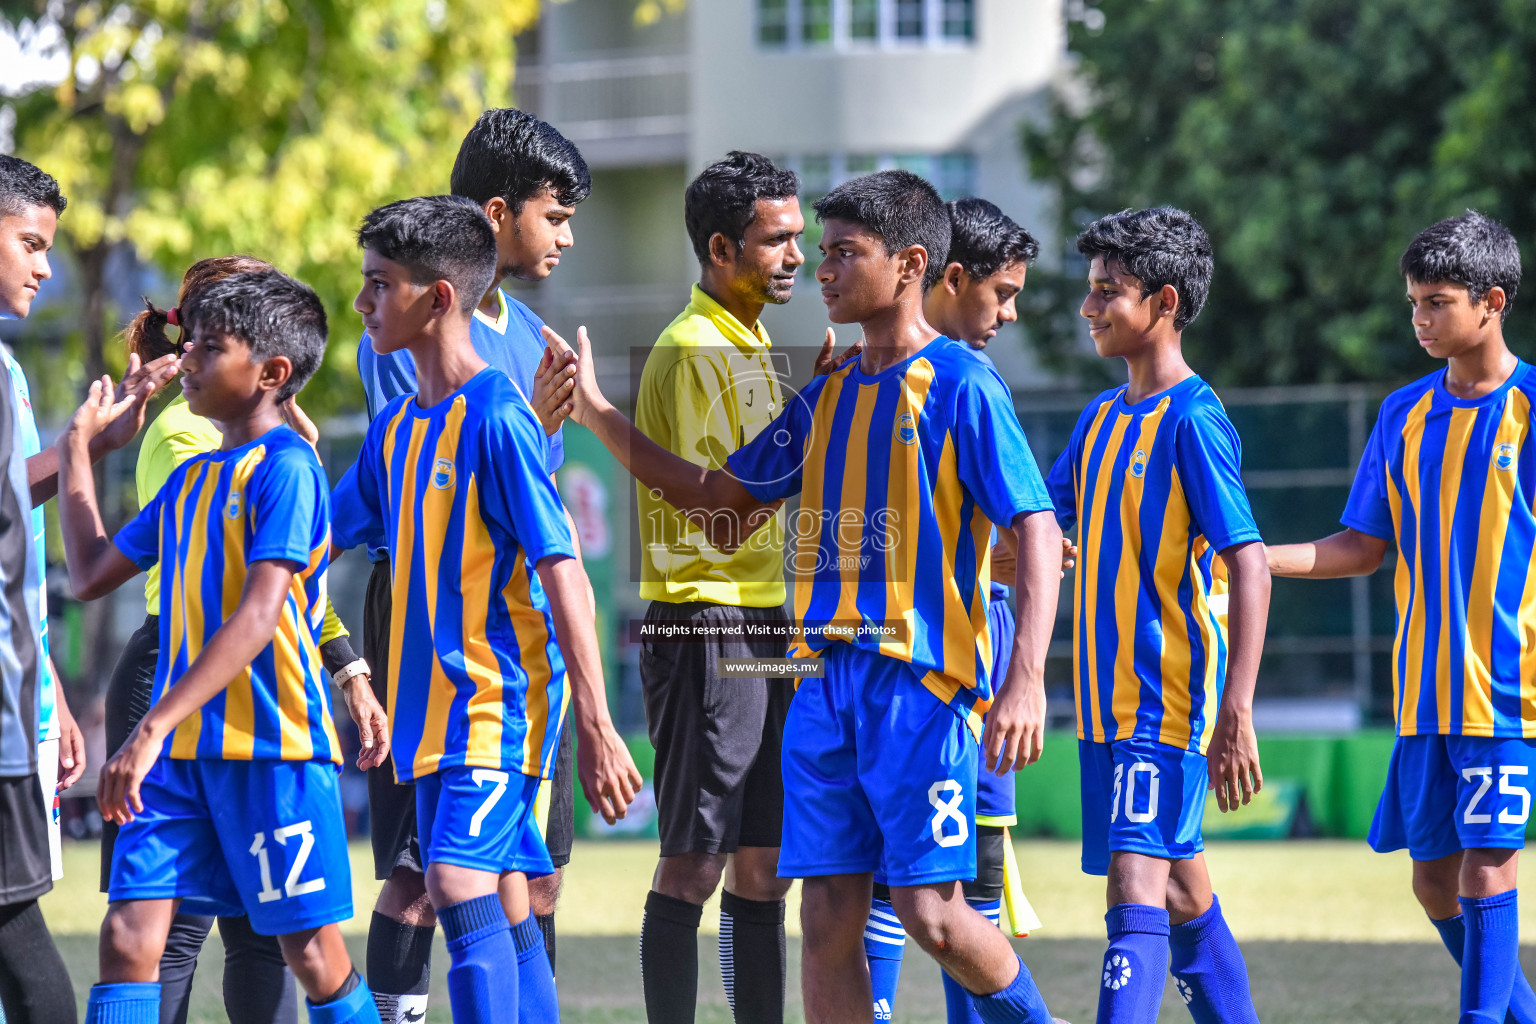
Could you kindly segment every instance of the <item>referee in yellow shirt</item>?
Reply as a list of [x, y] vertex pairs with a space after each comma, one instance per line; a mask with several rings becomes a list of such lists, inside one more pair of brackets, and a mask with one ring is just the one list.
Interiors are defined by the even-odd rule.
[[[720, 925], [720, 965], [736, 1022], [782, 1022], [785, 978], [784, 897], [790, 882], [777, 877], [783, 795], [779, 745], [793, 689], [789, 678], [722, 676], [718, 663], [722, 657], [782, 657], [787, 648], [783, 574], [784, 512], [729, 554], [712, 547], [699, 527], [642, 486], [637, 489], [643, 597], [651, 602], [645, 617], [640, 667], [650, 737], [656, 751], [654, 785], [659, 818], [661, 856], [642, 922], [640, 953], [647, 1013], [650, 1024], [692, 1024], [697, 996], [697, 934], [704, 904], [725, 876]], [[659, 337], [644, 366], [636, 407], [638, 429], [670, 451], [708, 468], [721, 468], [730, 452], [756, 436], [781, 409], [782, 395], [771, 367], [769, 338], [758, 318], [765, 304], [787, 302], [803, 256], [799, 243], [805, 224], [797, 197], [797, 176], [757, 154], [734, 152], [702, 171], [686, 190], [684, 218], [702, 272], [688, 305]]]

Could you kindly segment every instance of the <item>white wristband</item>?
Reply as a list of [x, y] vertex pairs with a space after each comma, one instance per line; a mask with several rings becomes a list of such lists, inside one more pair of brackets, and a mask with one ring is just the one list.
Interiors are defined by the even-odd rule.
[[370, 673], [370, 668], [364, 659], [358, 658], [335, 672], [332, 677], [335, 684], [339, 687], [352, 678], [361, 674]]

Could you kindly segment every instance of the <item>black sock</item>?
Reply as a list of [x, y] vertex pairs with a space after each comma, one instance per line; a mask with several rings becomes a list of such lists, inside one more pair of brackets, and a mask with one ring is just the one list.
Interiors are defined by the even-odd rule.
[[73, 988], [64, 962], [48, 930], [36, 899], [0, 907], [0, 976], [4, 976], [4, 1003], [11, 1021], [27, 1021], [31, 1024], [77, 1024], [78, 1019]]
[[640, 955], [645, 1005], [649, 1024], [694, 1024], [698, 979], [697, 935], [702, 915], [702, 907], [651, 890], [647, 897], [641, 930]]
[[553, 913], [546, 915], [535, 915], [538, 926], [543, 933], [546, 952], [551, 968], [551, 973], [555, 974], [556, 960], [556, 938], [555, 915]]
[[430, 966], [432, 943], [435, 927], [422, 927], [405, 924], [374, 911], [370, 924], [366, 960], [367, 976], [384, 1024], [396, 1024], [397, 1020], [421, 1021], [430, 987]]
[[753, 901], [725, 891], [721, 895], [719, 945], [722, 976], [735, 1020], [739, 1024], [783, 1024], [786, 979], [785, 900]]
[[223, 999], [230, 1024], [294, 1024], [298, 1019], [298, 995], [296, 982], [284, 959], [277, 937], [261, 935], [253, 930], [247, 917], [219, 917], [218, 926], [225, 950], [223, 978]]
[[159, 1024], [186, 1024], [191, 989], [200, 952], [214, 921], [212, 917], [178, 913], [173, 919], [159, 963], [161, 994]]
[[323, 1000], [313, 1004], [317, 1006], [328, 1004], [343, 998], [358, 988], [362, 980], [354, 968], [349, 974], [340, 987]]

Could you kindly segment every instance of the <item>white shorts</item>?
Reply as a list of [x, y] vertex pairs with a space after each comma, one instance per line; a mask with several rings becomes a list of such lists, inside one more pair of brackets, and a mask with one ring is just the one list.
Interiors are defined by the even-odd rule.
[[38, 776], [41, 786], [48, 825], [48, 829], [52, 878], [57, 881], [63, 878], [60, 813], [60, 805], [58, 791], [58, 776], [60, 739], [41, 741], [38, 746]]

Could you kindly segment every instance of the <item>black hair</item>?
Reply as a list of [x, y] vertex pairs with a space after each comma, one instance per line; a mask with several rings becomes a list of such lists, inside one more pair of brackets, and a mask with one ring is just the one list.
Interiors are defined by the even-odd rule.
[[494, 231], [482, 208], [470, 198], [455, 195], [421, 197], [397, 201], [373, 210], [365, 218], [358, 233], [359, 245], [405, 267], [416, 285], [428, 285], [446, 279], [458, 291], [461, 311], [468, 314], [480, 301], [496, 278], [497, 254]]
[[928, 262], [922, 285], [925, 290], [938, 283], [947, 264], [951, 240], [950, 218], [944, 202], [935, 188], [924, 179], [908, 171], [886, 170], [852, 179], [838, 186], [813, 205], [819, 221], [838, 219], [857, 224], [879, 235], [889, 256], [909, 246], [920, 245], [927, 251]]
[[0, 155], [0, 215], [10, 216], [19, 215], [32, 206], [46, 206], [54, 210], [55, 214], [62, 214], [67, 205], [67, 199], [62, 195], [57, 180], [28, 161], [9, 155]]
[[1077, 250], [1090, 260], [1101, 256], [1107, 264], [1112, 263], [1141, 282], [1142, 299], [1167, 285], [1173, 285], [1180, 300], [1173, 325], [1181, 331], [1194, 321], [1207, 299], [1214, 266], [1212, 245], [1205, 231], [1191, 213], [1167, 206], [1143, 210], [1126, 210], [1100, 218], [1089, 225], [1077, 239]]
[[297, 394], [318, 368], [323, 358], [327, 336], [327, 321], [322, 302], [310, 287], [276, 270], [237, 273], [191, 293], [180, 313], [187, 332], [212, 331], [242, 339], [250, 346], [252, 360], [258, 362], [284, 355], [293, 363], [292, 375], [277, 396], [279, 402]]
[[551, 125], [524, 111], [514, 108], [497, 108], [484, 111], [461, 143], [451, 175], [450, 190], [454, 195], [466, 197], [482, 205], [499, 195], [517, 215], [526, 202], [548, 187], [562, 206], [575, 206], [590, 195], [591, 179], [588, 166], [576, 146]]
[[1032, 263], [1038, 256], [1039, 244], [1035, 238], [989, 201], [973, 196], [947, 203], [951, 226], [951, 240], [947, 263], [958, 263], [973, 280], [980, 281], [1011, 265]]
[[1469, 210], [1462, 215], [1442, 220], [1425, 229], [1414, 238], [1399, 261], [1399, 271], [1410, 281], [1421, 284], [1449, 282], [1465, 286], [1473, 303], [1480, 302], [1492, 287], [1501, 287], [1507, 296], [1500, 318], [1506, 317], [1518, 290], [1522, 269], [1518, 244], [1512, 233], [1502, 224], [1475, 211]]
[[798, 194], [798, 179], [794, 171], [777, 167], [770, 159], [759, 154], [732, 150], [722, 159], [708, 166], [686, 187], [684, 212], [686, 228], [696, 255], [702, 265], [710, 264], [709, 243], [714, 234], [720, 233], [733, 242], [738, 253], [744, 248], [746, 231], [756, 217], [756, 204], [759, 199], [792, 199]]

